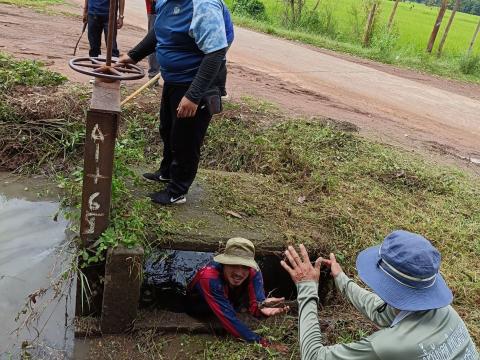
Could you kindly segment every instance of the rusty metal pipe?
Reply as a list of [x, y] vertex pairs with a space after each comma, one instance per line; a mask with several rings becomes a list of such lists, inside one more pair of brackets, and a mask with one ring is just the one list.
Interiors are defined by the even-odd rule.
[[111, 66], [112, 53], [113, 45], [113, 39], [114, 33], [116, 29], [116, 23], [117, 5], [117, 1], [119, 0], [110, 0], [109, 15], [108, 31], [107, 38], [106, 64], [107, 68]]

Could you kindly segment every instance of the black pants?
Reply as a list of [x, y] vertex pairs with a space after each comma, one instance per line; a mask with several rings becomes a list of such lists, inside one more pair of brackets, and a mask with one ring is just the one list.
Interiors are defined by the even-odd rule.
[[200, 102], [195, 116], [191, 118], [177, 118], [177, 108], [182, 98], [188, 89], [189, 84], [181, 84], [165, 83], [163, 89], [160, 112], [160, 124], [159, 131], [164, 144], [163, 157], [160, 168], [162, 176], [170, 178], [171, 180], [166, 189], [173, 195], [182, 195], [187, 193], [196, 175], [200, 158], [200, 149], [210, 121], [212, 117], [204, 105], [203, 101]]
[[[101, 53], [101, 43], [102, 31], [105, 36], [105, 42], [107, 42], [108, 30], [108, 25], [109, 15], [94, 15], [88, 14], [88, 38], [90, 46], [89, 55], [91, 57], [98, 57]], [[113, 37], [112, 56], [119, 57], [119, 51], [117, 47], [116, 36], [116, 30]]]

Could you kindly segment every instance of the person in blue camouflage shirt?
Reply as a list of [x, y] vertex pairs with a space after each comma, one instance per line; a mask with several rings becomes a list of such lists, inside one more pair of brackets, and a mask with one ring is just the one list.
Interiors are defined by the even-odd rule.
[[[160, 134], [164, 144], [163, 157], [160, 167], [156, 172], [143, 174], [146, 179], [167, 183], [166, 189], [149, 195], [153, 202], [164, 205], [185, 203], [187, 193], [196, 175], [200, 158], [200, 148], [213, 114], [221, 108], [219, 86], [222, 82], [220, 74], [225, 71], [225, 57], [229, 44], [233, 39], [233, 27], [230, 20], [227, 24], [225, 14], [228, 10], [222, 0], [182, 0], [176, 1], [156, 0], [156, 19], [154, 27], [138, 45], [120, 58], [121, 63], [136, 63], [155, 51], [164, 83], [162, 94], [160, 114]], [[230, 34], [227, 40], [227, 29]]]

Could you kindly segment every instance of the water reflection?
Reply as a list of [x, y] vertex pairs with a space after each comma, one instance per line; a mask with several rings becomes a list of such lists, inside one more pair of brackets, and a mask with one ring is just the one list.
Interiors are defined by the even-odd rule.
[[0, 359], [18, 359], [22, 353], [21, 344], [24, 343], [24, 350], [36, 358], [60, 359], [69, 358], [73, 344], [73, 330], [71, 317], [67, 314], [73, 315], [74, 298], [67, 288], [58, 288], [59, 292], [69, 296], [62, 296], [60, 301], [52, 300], [53, 292], [49, 291], [42, 297], [35, 298], [36, 302], [31, 304], [38, 315], [28, 327], [23, 327], [17, 332], [11, 333], [21, 325], [23, 317], [16, 323], [15, 318], [26, 302], [27, 296], [42, 288], [48, 288], [51, 281], [59, 275], [69, 263], [69, 254], [63, 247], [65, 243], [65, 230], [68, 222], [61, 216], [53, 219], [58, 210], [58, 204], [53, 202], [33, 202], [20, 199], [8, 199], [0, 194], [0, 355]]

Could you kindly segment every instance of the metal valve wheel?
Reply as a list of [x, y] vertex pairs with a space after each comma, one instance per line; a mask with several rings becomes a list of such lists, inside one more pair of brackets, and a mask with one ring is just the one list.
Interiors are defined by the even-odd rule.
[[78, 58], [74, 58], [69, 61], [69, 66], [74, 70], [81, 73], [95, 77], [112, 80], [112, 81], [119, 80], [134, 80], [144, 78], [144, 70], [138, 66], [131, 64], [118, 63], [112, 58], [111, 63], [109, 67], [105, 58], [93, 57], [80, 57]]

